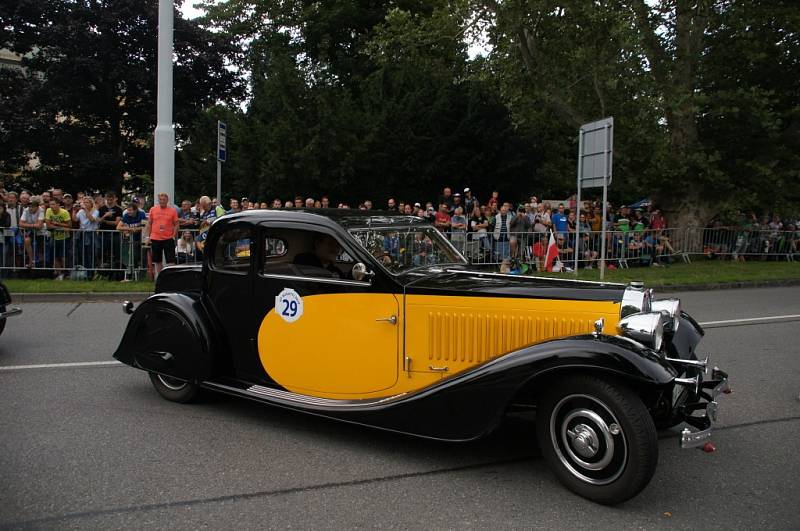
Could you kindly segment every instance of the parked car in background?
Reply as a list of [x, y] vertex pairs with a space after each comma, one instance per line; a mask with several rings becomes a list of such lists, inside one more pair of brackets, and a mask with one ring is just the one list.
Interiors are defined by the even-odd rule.
[[135, 309], [127, 302], [124, 308], [132, 315], [114, 358], [148, 372], [155, 388], [165, 399], [188, 403], [204, 388], [320, 416], [437, 440], [466, 441], [487, 435], [499, 425], [508, 411], [522, 407], [536, 412], [538, 446], [560, 480], [574, 492], [600, 503], [615, 504], [634, 496], [649, 483], [658, 462], [657, 428], [686, 423], [679, 441], [686, 448], [707, 445], [716, 413], [718, 394], [728, 389], [727, 375], [696, 355], [704, 330], [673, 300], [653, 300], [651, 291], [638, 284], [628, 285], [506, 275], [469, 270], [465, 259], [438, 230], [414, 217], [348, 210], [251, 211], [220, 217], [210, 228], [203, 264], [167, 267], [158, 278], [155, 293]]

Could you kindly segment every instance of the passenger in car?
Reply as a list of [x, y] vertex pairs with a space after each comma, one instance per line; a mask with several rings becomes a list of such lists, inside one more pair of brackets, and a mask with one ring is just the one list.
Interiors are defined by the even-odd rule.
[[338, 278], [349, 278], [334, 264], [341, 250], [340, 246], [336, 239], [329, 235], [321, 233], [315, 233], [313, 240], [314, 249], [313, 253], [307, 252], [296, 255], [293, 261], [294, 265], [307, 266], [325, 271], [309, 271], [303, 268], [303, 272], [307, 273], [311, 276], [318, 276]]

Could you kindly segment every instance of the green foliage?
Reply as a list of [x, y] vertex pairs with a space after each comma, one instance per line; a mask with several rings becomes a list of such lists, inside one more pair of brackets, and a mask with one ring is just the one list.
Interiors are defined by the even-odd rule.
[[798, 15], [795, 1], [708, 0], [662, 0], [657, 2], [604, 0], [600, 2], [533, 0], [519, 2], [476, 1], [472, 8], [484, 16], [493, 48], [489, 66], [517, 123], [539, 133], [543, 158], [536, 171], [565, 194], [574, 187], [575, 131], [579, 124], [607, 115], [615, 118], [615, 182], [610, 190], [612, 199], [626, 201], [649, 195], [673, 215], [674, 223], [704, 223], [715, 214], [735, 208], [796, 209], [798, 194], [797, 164], [798, 68]]
[[444, 185], [471, 185], [487, 194], [494, 185], [509, 193], [528, 188], [532, 165], [532, 149], [510, 120], [510, 114], [489, 83], [469, 75], [470, 64], [463, 36], [467, 4], [442, 2], [373, 2], [346, 0], [322, 3], [231, 0], [209, 7], [204, 23], [224, 29], [230, 41], [240, 43], [246, 51], [241, 65], [250, 71], [251, 99], [240, 125], [248, 133], [237, 143], [231, 142], [231, 156], [245, 159], [237, 169], [224, 166], [226, 189], [258, 196], [259, 200], [327, 194], [336, 202], [344, 200], [353, 203], [369, 198], [380, 204], [389, 195], [408, 200], [434, 199]]
[[800, 11], [793, 1], [752, 0], [732, 3], [713, 18], [707, 49], [701, 64], [699, 88], [704, 95], [699, 112], [699, 129], [704, 148], [714, 159], [721, 176], [713, 185], [719, 195], [730, 198], [733, 206], [750, 209], [755, 205], [772, 207], [787, 214], [795, 214], [800, 200], [800, 61]]
[[[0, 115], [1, 130], [11, 132], [3, 137], [3, 166], [6, 171], [13, 171], [23, 157], [33, 152], [38, 158], [42, 167], [22, 177], [29, 182], [77, 189], [86, 188], [121, 188], [124, 175], [152, 174], [151, 136], [155, 121], [157, 0], [120, 0], [113, 2], [54, 0], [22, 0], [13, 5], [5, 4], [0, 9], [0, 43], [26, 56], [22, 63], [27, 73], [7, 82], [4, 87], [16, 94], [13, 107], [4, 107]], [[190, 122], [200, 109], [235, 94], [237, 87], [235, 76], [225, 66], [225, 56], [235, 52], [220, 36], [176, 16], [175, 23], [174, 115], [180, 138], [180, 126]], [[19, 136], [15, 127], [20, 127], [25, 133]]]
[[[336, 201], [433, 200], [444, 185], [473, 187], [483, 197], [497, 187], [505, 198], [518, 201], [530, 193], [561, 198], [574, 192], [578, 125], [606, 116], [615, 117], [614, 183], [610, 197], [615, 204], [650, 196], [672, 215], [672, 223], [703, 223], [716, 214], [744, 209], [792, 211], [800, 198], [800, 70], [800, 11], [792, 0], [522, 0], [511, 2], [478, 0], [229, 0], [207, 3], [205, 17], [191, 22], [176, 18], [175, 108], [178, 142], [175, 183], [180, 196], [194, 197], [215, 191], [216, 120], [227, 121], [229, 161], [223, 166], [223, 197], [246, 195], [260, 201], [327, 194]], [[24, 0], [0, 6], [0, 40], [20, 51], [36, 50], [26, 62], [29, 75], [0, 70], [0, 155], [5, 171], [19, 166], [25, 155], [34, 151], [45, 165], [24, 178], [73, 187], [117, 185], [125, 172], [145, 181], [152, 172], [151, 131], [155, 121], [155, 1]], [[470, 58], [467, 45], [473, 38], [486, 39], [486, 55]]]

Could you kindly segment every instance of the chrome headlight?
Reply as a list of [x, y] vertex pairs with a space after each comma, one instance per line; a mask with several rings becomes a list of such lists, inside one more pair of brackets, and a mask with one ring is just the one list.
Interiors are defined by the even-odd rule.
[[651, 301], [651, 310], [654, 312], [661, 312], [667, 315], [671, 321], [672, 325], [672, 332], [677, 331], [680, 322], [681, 308], [679, 299], [663, 299], [665, 300]]
[[620, 317], [625, 317], [632, 314], [651, 311], [651, 300], [652, 290], [645, 289], [643, 283], [639, 282], [631, 282], [624, 292], [621, 304]]
[[630, 315], [620, 320], [618, 326], [618, 331], [621, 335], [635, 340], [655, 350], [660, 350], [663, 342], [663, 314], [660, 312], [649, 312], [647, 313], [639, 313]]

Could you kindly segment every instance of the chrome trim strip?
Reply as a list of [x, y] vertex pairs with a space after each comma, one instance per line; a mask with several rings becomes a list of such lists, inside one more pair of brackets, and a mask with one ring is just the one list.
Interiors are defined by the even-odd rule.
[[626, 286], [625, 284], [571, 279], [564, 279], [557, 277], [529, 276], [521, 275], [514, 275], [498, 273], [493, 273], [471, 270], [460, 270], [446, 269], [447, 273], [467, 275], [472, 275], [529, 280], [532, 281], [537, 280], [541, 280], [557, 282], [563, 282], [579, 284], [599, 285], [613, 287], [622, 287]]
[[317, 282], [327, 284], [348, 285], [362, 287], [370, 287], [371, 283], [367, 282], [343, 279], [339, 279], [322, 277], [312, 277], [288, 275], [276, 274], [259, 273], [259, 277], [285, 280], [298, 281]]
[[8, 317], [12, 317], [18, 315], [22, 313], [22, 309], [17, 307], [13, 307], [4, 312], [0, 312], [0, 319], [4, 319]]
[[244, 389], [222, 384], [211, 382], [204, 382], [203, 385], [210, 388], [231, 391], [235, 391], [240, 394], [248, 395], [255, 395], [292, 403], [299, 406], [315, 406], [330, 407], [340, 409], [350, 409], [380, 405], [401, 398], [408, 393], [402, 393], [386, 397], [375, 399], [361, 399], [357, 400], [349, 399], [332, 399], [309, 396], [271, 388], [259, 385], [252, 385]]

